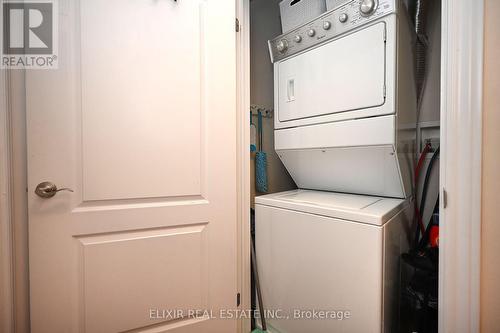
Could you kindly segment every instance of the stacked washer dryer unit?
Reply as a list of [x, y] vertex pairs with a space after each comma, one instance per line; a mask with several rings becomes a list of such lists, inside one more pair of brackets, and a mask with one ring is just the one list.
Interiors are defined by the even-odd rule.
[[[267, 309], [280, 309], [290, 318], [269, 318], [270, 331], [286, 333], [305, 332], [398, 332], [398, 299], [400, 280], [399, 257], [408, 247], [412, 208], [409, 202], [411, 195], [416, 113], [416, 101], [414, 80], [413, 31], [403, 4], [398, 0], [347, 0], [315, 19], [270, 41], [269, 47], [274, 69], [275, 93], [275, 150], [298, 186], [298, 190], [256, 197], [256, 246], [264, 303]], [[299, 310], [348, 311], [349, 319], [309, 319], [307, 313]]]

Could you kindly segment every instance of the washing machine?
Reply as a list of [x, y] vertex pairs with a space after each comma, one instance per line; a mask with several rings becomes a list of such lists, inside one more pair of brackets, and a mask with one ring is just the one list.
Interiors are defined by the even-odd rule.
[[405, 275], [399, 268], [399, 258], [401, 253], [408, 250], [408, 231], [410, 227], [412, 207], [408, 204], [409, 200], [301, 189], [256, 197], [256, 247], [258, 268], [265, 310], [268, 310], [267, 323], [269, 332], [290, 333], [365, 333], [398, 332], [399, 287]]
[[[416, 96], [413, 49], [414, 33], [403, 3], [398, 0], [354, 0], [340, 2], [338, 6], [309, 22], [268, 42], [274, 68], [275, 126], [275, 150], [300, 190], [256, 197], [256, 252], [265, 308], [274, 311], [267, 321], [271, 332], [289, 333], [302, 332], [321, 333], [398, 332], [398, 299], [401, 276], [399, 255], [408, 249], [412, 212], [411, 195], [416, 123]], [[323, 318], [314, 317], [314, 311], [320, 310], [322, 314]]]

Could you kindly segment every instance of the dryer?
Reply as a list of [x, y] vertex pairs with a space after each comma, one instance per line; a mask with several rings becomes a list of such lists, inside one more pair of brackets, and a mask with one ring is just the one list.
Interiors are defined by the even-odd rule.
[[353, 0], [341, 5], [313, 20], [268, 42], [274, 69], [275, 122], [275, 150], [299, 188], [406, 198], [412, 193], [411, 174], [415, 142], [416, 104], [413, 48], [414, 36], [411, 24], [401, 2], [396, 0]]

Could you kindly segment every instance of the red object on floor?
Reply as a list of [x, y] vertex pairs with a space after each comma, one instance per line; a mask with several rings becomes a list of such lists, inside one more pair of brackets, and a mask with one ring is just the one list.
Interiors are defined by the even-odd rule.
[[433, 247], [438, 247], [439, 245], [439, 226], [432, 226], [430, 232], [429, 238], [430, 246]]

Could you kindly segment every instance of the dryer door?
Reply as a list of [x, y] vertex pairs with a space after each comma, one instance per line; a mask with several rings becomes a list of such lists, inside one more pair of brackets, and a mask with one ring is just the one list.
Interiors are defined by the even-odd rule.
[[[383, 114], [388, 114], [388, 109], [378, 107], [385, 103], [386, 68], [386, 22], [380, 22], [293, 57], [283, 60], [277, 64], [276, 85], [278, 100], [278, 122], [285, 127], [287, 122], [291, 125], [297, 125], [297, 120], [303, 119], [310, 123], [311, 118], [333, 114], [344, 113], [344, 119], [350, 119], [356, 117], [353, 112], [350, 116], [348, 111], [373, 108], [372, 112], [363, 116], [375, 116]], [[393, 113], [394, 109], [390, 108], [389, 113]]]

